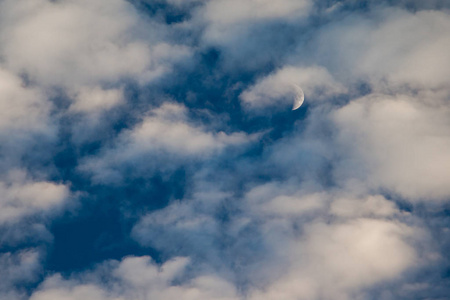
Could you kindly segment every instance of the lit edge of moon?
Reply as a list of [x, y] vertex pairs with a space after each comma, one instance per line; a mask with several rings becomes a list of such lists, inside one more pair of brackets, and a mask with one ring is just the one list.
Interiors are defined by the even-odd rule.
[[292, 110], [296, 110], [301, 107], [304, 101], [304, 93], [303, 91], [298, 85], [294, 84], [293, 86], [295, 93], [295, 98], [294, 103], [292, 109]]

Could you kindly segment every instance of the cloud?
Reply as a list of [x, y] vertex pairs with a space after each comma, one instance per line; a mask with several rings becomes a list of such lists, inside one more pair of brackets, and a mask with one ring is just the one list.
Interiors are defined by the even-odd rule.
[[[139, 222], [133, 229], [132, 233], [134, 238], [144, 245], [149, 245], [171, 255], [188, 255], [194, 257], [200, 257], [212, 264], [216, 263], [220, 264], [218, 250], [215, 245], [220, 229], [219, 221], [213, 217], [214, 212], [217, 208], [217, 202], [210, 198], [204, 198], [205, 203], [195, 201], [187, 202], [175, 202], [162, 210], [150, 213], [142, 217]], [[174, 248], [174, 242], [179, 246]], [[208, 203], [205, 201], [210, 201], [215, 203]]]
[[[337, 169], [335, 175], [339, 182], [352, 179], [357, 181], [360, 177], [364, 183], [372, 188], [388, 189], [412, 201], [448, 200], [450, 194], [448, 178], [449, 178], [450, 158], [445, 150], [450, 145], [449, 124], [449, 109], [447, 104], [437, 105], [432, 106], [418, 102], [415, 98], [404, 96], [371, 95], [354, 101], [334, 113], [334, 119], [338, 133], [337, 140], [345, 157]], [[426, 100], [431, 102], [431, 97]]]
[[26, 173], [22, 171], [11, 171], [7, 179], [0, 182], [1, 199], [0, 204], [1, 211], [0, 216], [0, 225], [19, 222], [24, 218], [28, 216], [44, 213], [51, 213], [61, 208], [70, 195], [68, 187], [64, 185], [46, 181], [35, 181], [28, 179]]
[[229, 1], [219, 0], [214, 0], [206, 3], [204, 10], [204, 14], [207, 20], [214, 24], [218, 24], [226, 26], [242, 23], [247, 24], [251, 22], [265, 21], [273, 19], [290, 18], [297, 18], [308, 13], [311, 8], [312, 2], [305, 0], [298, 1], [288, 0], [282, 0], [275, 4], [274, 2], [265, 0], [255, 0], [237, 1], [233, 0]]
[[346, 92], [346, 88], [332, 77], [323, 67], [314, 67], [304, 68], [287, 66], [282, 69], [261, 79], [254, 85], [243, 92], [240, 97], [244, 104], [251, 108], [255, 109], [267, 107], [274, 109], [281, 106], [284, 107], [286, 103], [291, 107], [296, 91], [292, 85], [299, 85], [303, 90], [308, 103], [312, 103], [333, 97]]
[[[441, 1], [339, 1], [193, 0], [141, 1], [107, 0], [15, 1], [5, 0], [0, 3], [0, 169], [0, 251], [0, 298], [41, 300], [210, 299], [295, 299], [322, 300], [430, 298], [448, 294], [446, 271], [449, 265], [449, 219], [445, 210], [450, 199], [449, 112], [449, 17]], [[55, 240], [54, 253], [67, 246], [65, 225], [78, 234], [74, 247], [93, 252], [89, 269], [72, 270], [51, 260], [58, 255], [44, 250]], [[85, 196], [79, 213], [54, 221], [79, 191]], [[307, 108], [292, 113], [293, 83], [304, 89]], [[113, 246], [102, 252], [90, 246], [106, 240]], [[98, 225], [98, 213], [111, 224]], [[106, 227], [120, 232], [109, 237]]]
[[[182, 275], [190, 261], [185, 258], [175, 258], [158, 267], [149, 257], [142, 257], [128, 257], [119, 262], [112, 262], [104, 267], [100, 267], [97, 274], [81, 274], [81, 280], [75, 278], [67, 280], [57, 274], [47, 278], [37, 291], [31, 296], [30, 300], [41, 300], [66, 299], [70, 300], [85, 299], [107, 300], [136, 299], [183, 299], [187, 300], [202, 299], [217, 299], [228, 300], [237, 299], [234, 287], [219, 278], [209, 275], [202, 275], [189, 280], [184, 280]], [[96, 283], [83, 283], [94, 275], [99, 276], [103, 270], [106, 274], [105, 281]]]
[[180, 155], [188, 155], [206, 153], [224, 148], [227, 145], [240, 144], [245, 142], [246, 135], [240, 133], [236, 133], [229, 135], [223, 132], [214, 133], [212, 132], [205, 132], [205, 129], [200, 126], [190, 125], [187, 116], [187, 112], [186, 108], [180, 105], [166, 103], [152, 112], [152, 116], [146, 117], [140, 125], [129, 133], [129, 136], [136, 148], [145, 149], [159, 148], [170, 152], [174, 152]]
[[49, 219], [62, 211], [73, 198], [68, 186], [64, 184], [50, 181], [47, 173], [38, 167], [41, 161], [46, 159], [51, 151], [50, 147], [57, 137], [56, 119], [52, 114], [54, 110], [54, 105], [48, 98], [48, 94], [38, 87], [27, 84], [26, 80], [6, 68], [2, 61], [0, 68], [0, 154], [2, 158], [0, 165], [0, 230], [1, 234], [0, 245], [0, 275], [2, 279], [0, 285], [0, 298], [7, 300], [13, 300], [26, 299], [26, 287], [35, 283], [39, 280], [39, 274], [42, 270], [43, 253], [42, 249], [53, 238], [46, 227]]
[[[306, 164], [314, 173], [328, 165], [335, 168], [333, 178], [339, 184], [351, 184], [358, 182], [370, 189], [385, 189], [412, 201], [448, 199], [446, 165], [449, 158], [440, 149], [446, 148], [448, 125], [446, 100], [450, 87], [445, 80], [450, 57], [442, 52], [449, 40], [448, 30], [441, 30], [449, 25], [447, 11], [420, 11], [415, 14], [408, 11], [380, 6], [370, 11], [368, 19], [355, 15], [319, 28], [309, 45], [300, 44], [298, 54], [293, 54], [286, 66], [264, 77], [240, 95], [241, 100], [251, 108], [281, 106], [283, 102], [293, 102], [289, 86], [293, 81], [303, 87], [307, 101], [318, 106], [312, 109], [305, 123], [306, 127], [301, 135], [293, 135], [272, 148], [271, 165], [285, 164], [289, 173], [303, 173], [288, 165], [311, 152], [309, 158], [320, 158], [317, 165], [302, 159], [299, 163]], [[290, 63], [305, 64], [307, 59], [323, 67], [304, 68], [292, 67]], [[332, 141], [326, 132], [336, 133]], [[338, 107], [329, 106], [330, 102]]]
[[371, 195], [364, 199], [360, 199], [356, 198], [346, 197], [339, 198], [332, 203], [330, 207], [330, 212], [336, 216], [345, 217], [363, 217], [374, 216], [387, 217], [395, 215], [398, 211], [395, 204], [389, 201], [380, 195]]
[[[148, 257], [126, 257], [121, 262], [109, 261], [97, 266], [93, 271], [76, 274], [66, 280], [59, 274], [49, 276], [31, 296], [30, 300], [53, 299], [100, 299], [105, 300], [132, 299], [226, 299], [230, 300], [247, 299], [346, 299], [356, 294], [361, 287], [388, 279], [401, 273], [409, 266], [414, 264], [415, 253], [401, 238], [410, 234], [409, 229], [389, 222], [366, 219], [359, 220], [334, 226], [327, 225], [321, 222], [310, 225], [305, 232], [305, 238], [289, 249], [294, 251], [290, 266], [280, 278], [263, 290], [254, 290], [246, 296], [241, 294], [228, 282], [205, 271], [193, 274], [189, 271], [192, 263], [189, 259], [181, 257], [174, 258], [158, 266]], [[386, 260], [384, 253], [388, 253], [390, 260]], [[340, 253], [339, 257], [330, 254]], [[376, 251], [382, 248], [384, 252]]]
[[[65, 185], [37, 179], [28, 171], [23, 162], [25, 155], [31, 160], [38, 160], [46, 156], [40, 147], [48, 146], [56, 139], [55, 120], [51, 115], [53, 107], [52, 103], [48, 100], [45, 93], [38, 88], [25, 85], [21, 78], [0, 67], [0, 136], [1, 146], [0, 153], [3, 158], [0, 167], [3, 174], [0, 179], [0, 188], [1, 192], [0, 203], [0, 225], [19, 223], [23, 218], [58, 210], [68, 200], [70, 193], [68, 187]], [[41, 175], [39, 177], [46, 177]]]
[[398, 88], [405, 86], [412, 88], [427, 88], [431, 89], [449, 87], [444, 78], [448, 76], [447, 72], [450, 61], [448, 55], [442, 51], [447, 48], [450, 40], [449, 31], [445, 29], [450, 26], [448, 15], [445, 11], [420, 11], [415, 14], [399, 9], [381, 9], [373, 11], [369, 18], [356, 17], [348, 17], [342, 21], [323, 28], [319, 31], [313, 46], [315, 59], [327, 62], [326, 66], [333, 75], [347, 81], [365, 80], [376, 90]]
[[320, 192], [309, 192], [306, 190], [301, 189], [301, 186], [294, 187], [293, 185], [271, 182], [253, 188], [248, 191], [245, 196], [249, 206], [252, 211], [257, 212], [263, 216], [272, 216], [285, 218], [288, 217], [298, 217], [302, 215], [316, 213], [324, 208], [328, 201], [328, 195]]
[[[367, 296], [371, 286], [388, 281], [402, 279], [405, 271], [420, 268], [425, 260], [416, 249], [416, 243], [423, 244], [425, 232], [411, 225], [400, 222], [398, 217], [402, 214], [393, 202], [386, 200], [382, 195], [372, 195], [362, 199], [353, 192], [338, 189], [316, 192], [309, 187], [294, 182], [290, 183], [285, 182], [277, 184], [272, 183], [254, 187], [246, 195], [246, 217], [257, 218], [253, 221], [260, 225], [260, 233], [267, 246], [263, 250], [270, 253], [270, 259], [263, 262], [272, 271], [265, 274], [261, 283], [255, 283], [249, 294], [249, 299], [354, 299]], [[390, 253], [387, 260], [385, 254]]]
[[14, 287], [19, 286], [33, 282], [37, 279], [39, 271], [41, 269], [39, 253], [34, 249], [27, 249], [14, 253], [8, 252], [0, 253], [0, 275], [3, 279], [0, 283], [0, 298], [7, 300], [11, 300], [26, 299], [26, 290], [15, 290]]
[[[7, 42], [3, 50], [8, 60], [9, 65], [16, 70], [28, 72], [32, 79], [47, 85], [53, 85], [58, 84], [71, 87], [75, 84], [89, 84], [93, 82], [114, 82], [125, 76], [143, 75], [149, 69], [151, 61], [165, 56], [158, 48], [164, 47], [170, 54], [171, 46], [157, 43], [153, 49], [149, 47], [143, 37], [140, 37], [136, 27], [145, 23], [127, 2], [118, 0], [112, 1], [73, 1], [51, 2], [42, 0], [37, 2], [24, 2], [19, 4], [7, 0], [3, 5], [9, 13], [4, 22], [3, 35]], [[157, 73], [160, 66], [154, 66], [153, 71]]]
[[0, 179], [0, 230], [1, 234], [0, 245], [0, 275], [2, 279], [0, 286], [0, 297], [7, 300], [26, 299], [26, 287], [39, 281], [42, 270], [42, 263], [44, 256], [44, 249], [52, 240], [52, 236], [47, 227], [49, 219], [57, 215], [72, 202], [74, 198], [67, 185], [33, 178], [24, 170], [11, 170]]
[[18, 132], [40, 133], [45, 134], [52, 131], [48, 121], [51, 105], [45, 98], [45, 96], [40, 90], [30, 87], [25, 86], [20, 78], [4, 69], [0, 68], [0, 108], [1, 113], [0, 124], [0, 132], [4, 133], [7, 132]]
[[105, 90], [99, 87], [95, 87], [91, 88], [83, 88], [77, 92], [73, 98], [77, 100], [70, 106], [70, 110], [77, 112], [90, 112], [98, 110], [107, 109], [115, 106], [124, 102], [123, 90], [119, 89], [113, 89]]
[[[223, 249], [214, 245], [219, 237], [226, 237], [227, 245], [245, 260], [248, 247], [254, 256], [268, 258], [256, 269], [250, 261], [236, 277], [262, 288], [249, 288], [254, 299], [350, 299], [367, 296], [371, 289], [388, 282], [393, 285], [400, 281], [409, 280], [405, 272], [422, 268], [420, 248], [428, 248], [428, 241], [420, 239], [424, 233], [409, 223], [420, 222], [414, 211], [412, 217], [399, 209], [389, 196], [413, 203], [421, 202], [433, 208], [433, 202], [448, 200], [446, 162], [450, 160], [442, 149], [447, 149], [447, 110], [448, 86], [445, 81], [447, 68], [440, 69], [438, 65], [447, 65], [449, 56], [443, 53], [448, 36], [445, 30], [448, 17], [446, 11], [411, 12], [399, 9], [384, 10], [378, 7], [363, 17], [353, 16], [322, 25], [306, 45], [299, 37], [298, 53], [292, 53], [283, 67], [263, 77], [241, 94], [241, 101], [256, 106], [268, 106], [289, 101], [289, 85], [294, 77], [304, 81], [305, 92], [314, 104], [305, 120], [300, 121], [280, 139], [263, 145], [262, 156], [248, 161], [251, 171], [232, 174], [243, 179], [247, 198], [243, 202], [237, 187], [230, 184], [238, 192], [210, 206], [195, 197], [171, 204], [168, 208], [146, 215], [135, 228], [139, 242], [166, 250], [174, 249], [195, 257], [206, 246], [220, 253], [204, 260], [223, 260], [222, 265], [235, 266], [236, 259], [229, 263]], [[216, 217], [221, 207], [231, 207], [225, 222]], [[379, 245], [390, 253], [392, 261], [386, 262]], [[270, 166], [270, 178], [263, 179], [264, 169]], [[240, 243], [248, 231], [253, 238]], [[270, 182], [263, 186], [254, 185], [258, 180]], [[240, 44], [236, 40], [222, 47]], [[277, 179], [286, 182], [277, 185]], [[176, 243], [180, 248], [170, 247]], [[267, 274], [269, 268], [274, 274]]]
[[238, 146], [247, 143], [250, 137], [242, 132], [228, 134], [222, 131], [218, 132], [211, 131], [200, 124], [195, 124], [188, 116], [188, 109], [183, 105], [171, 103], [164, 103], [159, 107], [152, 110], [133, 128], [122, 132], [114, 145], [110, 149], [106, 148], [100, 156], [86, 159], [82, 166], [81, 170], [93, 173], [96, 180], [111, 180], [114, 175], [107, 169], [119, 167], [129, 164], [151, 167], [163, 160], [168, 162], [167, 167], [177, 161], [181, 164], [184, 159], [201, 160], [218, 153], [228, 147]]
[[410, 228], [392, 222], [369, 219], [358, 219], [339, 224], [328, 224], [320, 222], [314, 222], [305, 228], [303, 238], [289, 246], [290, 263], [288, 268], [281, 277], [263, 290], [253, 294], [251, 299], [351, 299], [357, 295], [367, 286], [397, 277], [409, 268], [415, 265], [416, 254], [413, 248], [403, 240], [412, 233]]
[[[54, 139], [57, 131], [54, 127], [54, 119], [51, 115], [53, 107], [52, 103], [47, 99], [45, 94], [39, 89], [34, 87], [26, 86], [21, 78], [17, 76], [5, 69], [0, 64], [0, 144], [1, 142], [0, 154], [4, 156], [0, 163], [0, 168], [6, 174], [10, 168], [21, 168], [20, 162], [24, 155], [28, 154], [29, 157], [38, 156], [42, 154], [37, 145], [43, 145], [47, 143], [51, 143]], [[29, 151], [30, 147], [35, 147], [34, 153]]]
[[[294, 184], [269, 184], [253, 187], [242, 199], [234, 199], [231, 194], [214, 198], [218, 193], [211, 195], [194, 195], [192, 199], [175, 202], [161, 210], [145, 215], [133, 230], [134, 237], [143, 244], [173, 255], [184, 255], [194, 258], [198, 266], [205, 264], [226, 278], [231, 278], [239, 286], [245, 286], [246, 299], [351, 299], [355, 294], [363, 295], [373, 286], [387, 281], [402, 279], [405, 271], [414, 270], [422, 266], [419, 260], [424, 259], [416, 248], [416, 243], [423, 243], [424, 231], [394, 218], [402, 214], [395, 204], [380, 195], [372, 195], [365, 198], [340, 190], [328, 193], [309, 191], [307, 187]], [[230, 213], [225, 220], [215, 217], [225, 205], [230, 208]], [[241, 209], [231, 209], [233, 203], [240, 203]]]
[[[18, 74], [25, 74], [33, 83], [46, 88], [54, 87], [67, 89], [69, 94], [75, 94], [73, 107], [84, 110], [97, 109], [101, 106], [108, 108], [120, 102], [114, 97], [101, 96], [103, 102], [100, 106], [99, 90], [104, 87], [104, 94], [111, 94], [110, 87], [116, 85], [125, 79], [131, 79], [141, 83], [146, 83], [170, 72], [173, 64], [189, 56], [189, 49], [180, 45], [173, 45], [158, 36], [145, 33], [142, 28], [148, 26], [156, 30], [167, 31], [162, 24], [153, 23], [141, 16], [128, 2], [120, 0], [108, 1], [99, 0], [91, 1], [54, 1], [40, 0], [20, 2], [6, 1], [2, 2], [1, 29], [0, 37], [3, 43], [0, 49], [7, 68]], [[98, 90], [95, 94], [86, 93], [90, 89]], [[98, 104], [86, 106], [86, 101]]]
[[296, 34], [297, 24], [304, 24], [313, 9], [314, 3], [309, 0], [282, 0], [277, 2], [262, 0], [256, 0], [234, 1], [214, 0], [210, 1], [204, 1], [190, 12], [191, 17], [185, 24], [199, 33], [201, 39], [199, 44], [201, 48], [207, 50], [212, 48], [219, 53], [218, 65], [228, 73], [235, 73], [239, 70], [256, 70], [279, 59], [284, 50], [292, 45], [290, 38]]
[[[309, 36], [300, 34], [294, 37], [297, 45], [287, 47], [279, 59], [273, 59], [277, 68], [259, 81], [268, 87], [256, 85], [242, 95], [243, 100], [279, 96], [282, 83], [294, 80], [305, 81], [309, 84], [315, 83], [317, 89], [322, 81], [326, 87], [339, 93], [349, 92], [351, 97], [357, 96], [358, 87], [363, 83], [369, 86], [372, 92], [394, 93], [422, 89], [449, 89], [446, 79], [450, 60], [444, 49], [448, 48], [450, 37], [447, 29], [450, 25], [447, 10], [420, 10], [415, 13], [398, 7], [387, 7], [386, 4], [373, 6], [363, 17], [360, 13], [345, 15], [345, 3], [332, 16], [318, 12], [327, 21], [317, 28], [312, 27]], [[297, 31], [308, 26], [298, 24]], [[272, 35], [272, 30], [266, 29], [267, 33]], [[258, 56], [260, 52], [254, 51], [254, 56]], [[323, 97], [330, 99], [331, 93]]]

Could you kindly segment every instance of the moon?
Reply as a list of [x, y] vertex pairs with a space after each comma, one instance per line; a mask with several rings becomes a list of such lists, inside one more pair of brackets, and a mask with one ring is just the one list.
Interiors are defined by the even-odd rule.
[[292, 109], [293, 110], [295, 110], [299, 108], [303, 104], [304, 100], [304, 94], [303, 90], [297, 85], [295, 84], [293, 85], [295, 96], [294, 103]]

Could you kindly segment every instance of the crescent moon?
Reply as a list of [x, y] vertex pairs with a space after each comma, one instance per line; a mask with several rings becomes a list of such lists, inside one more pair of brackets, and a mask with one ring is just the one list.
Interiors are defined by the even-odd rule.
[[304, 100], [304, 93], [302, 89], [297, 85], [293, 85], [293, 87], [295, 92], [295, 96], [294, 103], [292, 109], [293, 110], [295, 110], [299, 108], [303, 104]]

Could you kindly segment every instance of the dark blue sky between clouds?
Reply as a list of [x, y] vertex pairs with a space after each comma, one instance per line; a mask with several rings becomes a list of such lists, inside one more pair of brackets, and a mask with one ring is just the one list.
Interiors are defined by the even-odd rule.
[[[418, 1], [294, 0], [59, 0], [0, 0], [0, 253], [0, 300], [226, 299], [318, 299], [449, 299], [450, 269], [450, 153], [450, 70], [450, 2], [443, 0]], [[305, 101], [299, 109], [292, 110], [296, 84], [305, 92]]]

